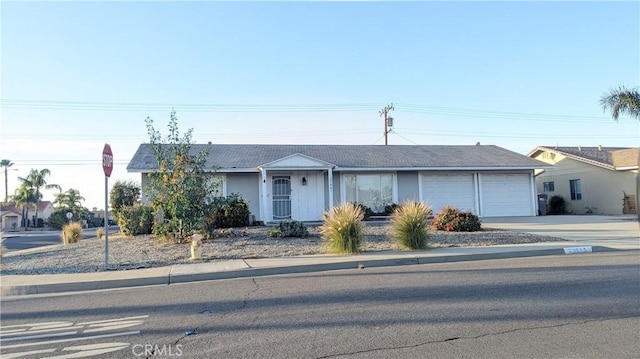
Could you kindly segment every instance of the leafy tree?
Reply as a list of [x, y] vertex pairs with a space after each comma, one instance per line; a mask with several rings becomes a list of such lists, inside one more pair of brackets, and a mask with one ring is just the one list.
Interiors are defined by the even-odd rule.
[[48, 184], [45, 178], [50, 175], [50, 170], [45, 168], [41, 170], [31, 169], [29, 175], [25, 178], [19, 177], [20, 181], [21, 181], [29, 187], [33, 188], [35, 197], [35, 223], [37, 223], [38, 215], [38, 209], [39, 203], [42, 198], [42, 194], [40, 190], [43, 188], [48, 189], [56, 189], [61, 190], [60, 186], [56, 184]]
[[191, 154], [192, 134], [193, 129], [189, 129], [184, 135], [180, 136], [176, 114], [172, 110], [168, 127], [170, 132], [164, 139], [159, 132], [154, 129], [152, 119], [148, 117], [146, 123], [151, 147], [158, 165], [158, 171], [149, 174], [149, 185], [145, 187], [145, 192], [149, 198], [153, 209], [158, 217], [153, 230], [157, 235], [174, 238], [179, 242], [192, 233], [203, 228], [207, 197], [214, 191], [217, 184], [205, 171], [205, 165], [207, 157], [210, 151], [209, 147], [196, 154]]
[[118, 180], [114, 184], [110, 193], [110, 202], [112, 211], [117, 214], [123, 206], [132, 206], [140, 202], [141, 189], [139, 185], [132, 181], [123, 181]]
[[13, 164], [10, 160], [4, 159], [0, 161], [0, 167], [4, 167], [5, 183], [5, 192], [4, 203], [8, 202], [8, 167], [9, 167], [13, 166], [14, 162]]
[[[619, 86], [618, 88], [610, 90], [609, 92], [602, 95], [600, 101], [604, 111], [610, 111], [612, 118], [617, 122], [620, 115], [627, 115], [640, 121], [640, 92], [636, 89], [628, 89], [623, 86]], [[638, 221], [640, 224], [640, 172], [636, 176], [636, 212], [638, 216]], [[640, 168], [640, 154], [639, 152], [638, 161], [638, 165]]]

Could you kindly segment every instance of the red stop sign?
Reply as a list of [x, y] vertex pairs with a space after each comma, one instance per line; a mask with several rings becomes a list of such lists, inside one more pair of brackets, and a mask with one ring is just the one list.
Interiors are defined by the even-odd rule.
[[102, 154], [102, 166], [106, 177], [110, 177], [113, 167], [113, 155], [109, 144], [105, 144]]

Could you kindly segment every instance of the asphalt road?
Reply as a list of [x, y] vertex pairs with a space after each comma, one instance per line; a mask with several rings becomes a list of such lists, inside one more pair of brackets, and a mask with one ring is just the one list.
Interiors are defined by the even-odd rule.
[[639, 358], [640, 341], [640, 251], [579, 254], [560, 256], [345, 270], [339, 271], [214, 281], [83, 293], [3, 298], [0, 317], [2, 325], [1, 354], [3, 358], [19, 352], [40, 351], [31, 357], [59, 357], [70, 354], [87, 357], [93, 352], [99, 358], [175, 357], [196, 358], [567, 358]]
[[[61, 231], [31, 231], [33, 232], [5, 233], [6, 238], [3, 240], [2, 245], [9, 251], [13, 251], [40, 247], [50, 245], [61, 244], [62, 242], [60, 235]], [[96, 228], [83, 230], [83, 239], [94, 238], [96, 237]]]

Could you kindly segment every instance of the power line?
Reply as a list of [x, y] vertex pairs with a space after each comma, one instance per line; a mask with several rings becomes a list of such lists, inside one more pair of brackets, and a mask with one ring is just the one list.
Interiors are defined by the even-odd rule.
[[[378, 103], [338, 103], [316, 104], [232, 104], [198, 103], [180, 103], [176, 104], [135, 102], [92, 102], [10, 99], [0, 99], [0, 108], [13, 109], [46, 110], [108, 111], [164, 111], [174, 109], [180, 112], [239, 112], [252, 113], [295, 112], [370, 112], [380, 107]], [[584, 116], [517, 112], [473, 109], [454, 107], [432, 106], [420, 104], [404, 103], [395, 103], [396, 111], [401, 112], [423, 114], [432, 114], [445, 116], [472, 117], [534, 121], [563, 122], [609, 122], [612, 120], [605, 116]]]

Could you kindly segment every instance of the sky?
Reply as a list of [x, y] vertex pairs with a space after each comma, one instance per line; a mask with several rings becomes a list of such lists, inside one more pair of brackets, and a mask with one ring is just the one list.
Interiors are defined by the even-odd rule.
[[[140, 174], [126, 172], [126, 167], [139, 145], [149, 140], [144, 119], [152, 118], [155, 129], [166, 135], [171, 109], [176, 111], [181, 132], [192, 129], [194, 143], [281, 144], [384, 144], [384, 123], [378, 111], [393, 103], [393, 127], [387, 138], [390, 145], [496, 145], [525, 155], [537, 146], [640, 146], [640, 122], [627, 117], [614, 122], [598, 103], [603, 93], [621, 85], [636, 89], [640, 83], [640, 2], [430, 2], [216, 2], [120, 2], [23, 2], [1, 1], [0, 6], [0, 158], [14, 162], [7, 175], [10, 196], [31, 169], [50, 169], [49, 183], [79, 190], [88, 208], [105, 208], [105, 180], [100, 156], [106, 142], [114, 153], [114, 168], [108, 184], [124, 179], [140, 182]], [[55, 191], [45, 191], [44, 200], [53, 200]]]

